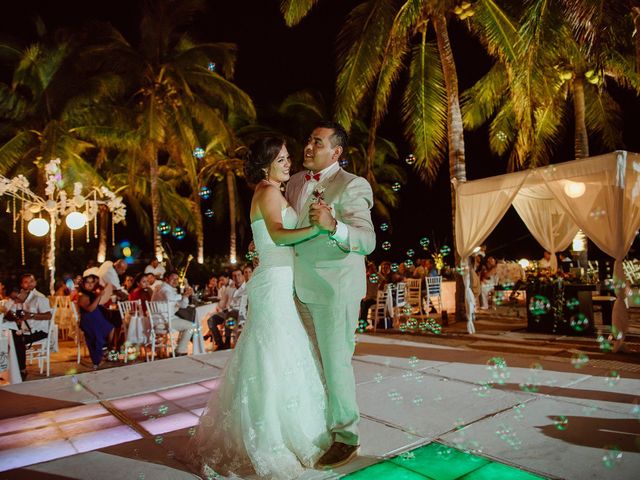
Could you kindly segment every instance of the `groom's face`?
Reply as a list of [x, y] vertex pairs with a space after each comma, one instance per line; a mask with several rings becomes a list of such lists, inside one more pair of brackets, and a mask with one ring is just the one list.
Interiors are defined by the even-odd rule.
[[304, 150], [304, 158], [303, 165], [305, 168], [314, 172], [318, 172], [324, 169], [339, 160], [342, 153], [342, 146], [332, 146], [331, 139], [334, 132], [332, 128], [315, 128], [311, 134]]

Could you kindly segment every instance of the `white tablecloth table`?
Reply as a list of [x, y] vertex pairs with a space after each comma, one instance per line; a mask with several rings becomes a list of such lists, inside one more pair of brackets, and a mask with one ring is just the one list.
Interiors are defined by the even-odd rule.
[[8, 381], [12, 384], [22, 383], [18, 362], [13, 340], [13, 336], [11, 330], [16, 328], [15, 324], [11, 322], [3, 323], [3, 314], [0, 313], [0, 372], [7, 371], [8, 373]]

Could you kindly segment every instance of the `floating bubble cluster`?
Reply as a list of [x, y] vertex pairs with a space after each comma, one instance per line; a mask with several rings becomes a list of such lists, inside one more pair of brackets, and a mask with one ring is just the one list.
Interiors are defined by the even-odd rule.
[[180, 226], [177, 226], [173, 228], [173, 230], [172, 234], [175, 239], [180, 240], [184, 239], [186, 235], [186, 232], [184, 228]]
[[211, 191], [209, 187], [207, 186], [202, 186], [199, 191], [199, 194], [202, 199], [207, 199], [210, 197], [211, 193]]
[[366, 319], [359, 319], [357, 331], [359, 332], [357, 333], [365, 333], [368, 323]]
[[491, 381], [498, 384], [503, 385], [510, 377], [510, 373], [508, 367], [504, 358], [500, 357], [493, 357], [487, 361], [487, 369], [491, 375]]
[[587, 317], [582, 313], [577, 313], [570, 318], [570, 325], [575, 331], [580, 332], [586, 330], [589, 326], [589, 321]]
[[605, 447], [605, 452], [602, 458], [603, 465], [607, 468], [611, 469], [617, 466], [622, 461], [623, 455], [619, 448], [616, 446]]
[[511, 427], [505, 424], [500, 424], [497, 429], [495, 433], [500, 439], [504, 441], [515, 450], [519, 450], [522, 445], [522, 441], [518, 438], [516, 434]]
[[193, 151], [193, 156], [198, 159], [203, 159], [206, 153], [204, 149], [200, 147], [196, 147]]
[[567, 429], [568, 427], [568, 419], [564, 416], [560, 415], [562, 416], [556, 416], [552, 417], [553, 422], [556, 429], [562, 431]]
[[542, 295], [534, 295], [529, 302], [529, 310], [533, 316], [539, 316], [544, 315], [550, 311], [551, 307], [550, 302], [548, 298]]
[[161, 235], [167, 235], [171, 233], [171, 227], [167, 222], [163, 221], [159, 223], [157, 227], [158, 231]]
[[621, 377], [620, 376], [619, 372], [616, 370], [611, 370], [607, 375], [605, 378], [605, 382], [607, 386], [612, 387], [616, 386], [619, 382]]
[[214, 62], [209, 62], [208, 67], [207, 67], [210, 72], [215, 72], [216, 68], [216, 63]]
[[587, 355], [583, 353], [576, 353], [572, 355], [571, 362], [573, 366], [577, 369], [581, 368], [588, 363], [589, 359], [588, 355]]
[[597, 338], [597, 342], [599, 343], [599, 347], [601, 351], [606, 352], [610, 352], [612, 351], [612, 347], [608, 339], [601, 335], [600, 334]]
[[388, 396], [393, 402], [398, 403], [402, 402], [403, 401], [403, 397], [401, 393], [394, 389], [393, 389], [388, 392]]

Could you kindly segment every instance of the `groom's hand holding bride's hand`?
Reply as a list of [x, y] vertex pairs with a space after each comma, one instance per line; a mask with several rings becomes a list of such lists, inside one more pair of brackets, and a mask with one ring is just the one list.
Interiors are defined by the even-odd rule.
[[316, 226], [324, 232], [335, 232], [337, 225], [337, 221], [332, 215], [330, 206], [320, 199], [318, 201], [311, 204], [309, 216], [311, 224]]

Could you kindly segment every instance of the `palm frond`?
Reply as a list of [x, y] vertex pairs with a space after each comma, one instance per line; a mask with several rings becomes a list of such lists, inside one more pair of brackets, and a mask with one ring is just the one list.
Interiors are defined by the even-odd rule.
[[483, 44], [490, 55], [501, 58], [506, 62], [512, 64], [518, 60], [518, 50], [517, 43], [519, 38], [516, 24], [502, 8], [493, 0], [479, 0], [474, 6], [475, 14], [469, 24], [472, 30], [477, 36]]
[[338, 76], [336, 82], [335, 118], [348, 130], [366, 93], [370, 90], [381, 64], [384, 45], [390, 31], [395, 14], [394, 6], [392, 0], [369, 0], [353, 8], [348, 16], [338, 36]]
[[607, 92], [590, 85], [585, 85], [585, 91], [589, 93], [585, 95], [585, 118], [587, 129], [590, 134], [595, 134], [600, 136], [605, 147], [612, 150], [623, 148], [622, 127], [622, 115], [621, 108]]
[[296, 25], [304, 18], [317, 2], [319, 0], [282, 0], [280, 4], [280, 9], [286, 22], [287, 26], [291, 27]]
[[0, 146], [0, 174], [5, 174], [19, 162], [24, 157], [26, 152], [37, 139], [37, 135], [31, 131], [21, 131], [14, 136], [7, 142]]
[[428, 181], [434, 181], [438, 168], [443, 158], [443, 151], [446, 144], [447, 104], [442, 70], [436, 44], [426, 42], [426, 36], [423, 32], [421, 43], [413, 48], [409, 70], [409, 79], [402, 101], [402, 112], [405, 132], [412, 147], [416, 160], [415, 168], [420, 170]]
[[498, 62], [493, 65], [490, 70], [471, 87], [461, 95], [461, 106], [464, 124], [468, 128], [472, 130], [478, 128], [489, 120], [504, 101], [509, 91], [509, 84], [506, 69], [502, 62]]

